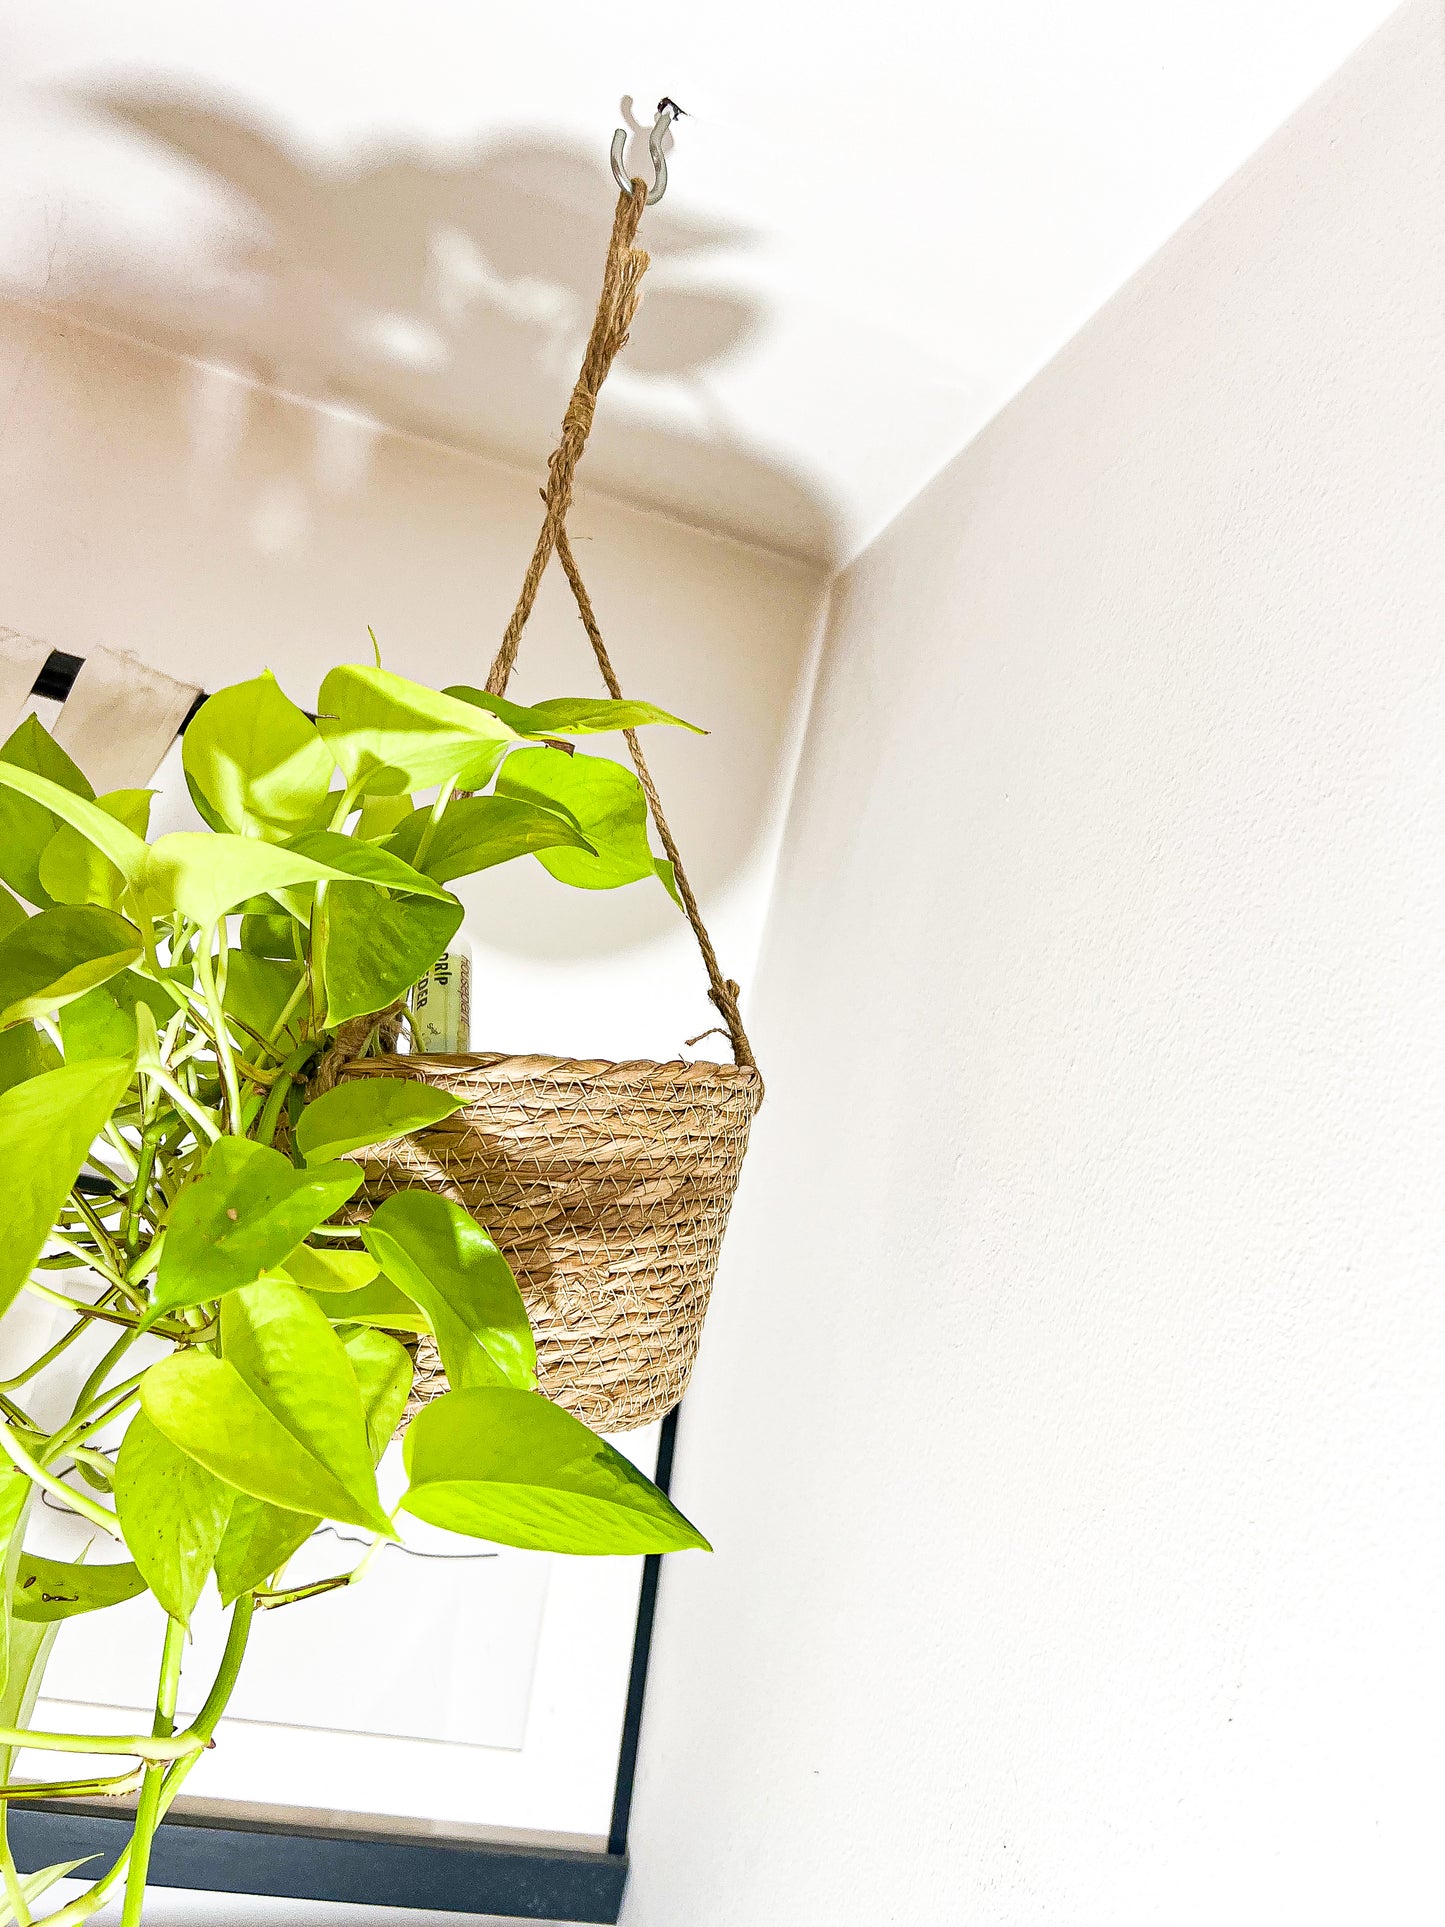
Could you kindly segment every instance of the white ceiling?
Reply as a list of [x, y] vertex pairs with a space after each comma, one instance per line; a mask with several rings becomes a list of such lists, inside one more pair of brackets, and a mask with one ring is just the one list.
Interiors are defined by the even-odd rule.
[[646, 302], [586, 459], [589, 483], [776, 547], [833, 561], [855, 553], [1391, 10], [1384, 0], [992, 0], [896, 0], [884, 7], [782, 0], [498, 6], [454, 0], [0, 0], [0, 289], [449, 441], [540, 466], [550, 445], [588, 317], [613, 197], [605, 158], [624, 90], [636, 97], [643, 125], [663, 92], [683, 104], [667, 198], [643, 223], [656, 260]]

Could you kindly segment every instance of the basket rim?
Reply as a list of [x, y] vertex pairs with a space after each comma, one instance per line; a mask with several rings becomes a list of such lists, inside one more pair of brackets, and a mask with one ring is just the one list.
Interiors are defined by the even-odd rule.
[[709, 1060], [581, 1059], [549, 1055], [496, 1052], [450, 1053], [412, 1053], [383, 1053], [353, 1060], [342, 1073], [345, 1078], [370, 1075], [409, 1075], [420, 1082], [435, 1077], [462, 1077], [482, 1070], [499, 1081], [535, 1082], [555, 1077], [566, 1082], [605, 1081], [620, 1084], [659, 1082], [677, 1084], [717, 1082], [762, 1091], [762, 1078], [756, 1066], [718, 1063]]

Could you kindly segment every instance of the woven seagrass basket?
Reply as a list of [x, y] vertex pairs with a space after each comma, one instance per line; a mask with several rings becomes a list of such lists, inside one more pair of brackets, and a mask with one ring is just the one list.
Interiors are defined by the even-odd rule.
[[[693, 1366], [722, 1240], [762, 1085], [756, 1068], [721, 1064], [578, 1061], [547, 1057], [390, 1055], [356, 1060], [343, 1075], [416, 1078], [466, 1099], [465, 1108], [435, 1127], [366, 1156], [363, 1200], [373, 1206], [394, 1190], [421, 1185], [461, 1204], [497, 1242], [516, 1274], [536, 1335], [541, 1390], [598, 1431], [619, 1432], [649, 1424], [677, 1404]], [[415, 1401], [423, 1403], [447, 1389], [433, 1345], [425, 1339], [418, 1350]]]

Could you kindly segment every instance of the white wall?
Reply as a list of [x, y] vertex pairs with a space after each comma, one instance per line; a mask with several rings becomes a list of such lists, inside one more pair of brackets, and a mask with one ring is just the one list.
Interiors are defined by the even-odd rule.
[[849, 572], [837, 600], [765, 953], [756, 1039], [770, 1087], [681, 1439], [679, 1498], [720, 1547], [713, 1562], [669, 1562], [645, 1728], [628, 1927], [861, 1927], [1058, 1922], [1074, 1927], [1438, 1921], [1445, 1538], [1440, 1502], [1445, 1403], [1445, 909], [1442, 640], [1445, 629], [1445, 99], [1439, 0], [1407, 10], [1210, 205]]

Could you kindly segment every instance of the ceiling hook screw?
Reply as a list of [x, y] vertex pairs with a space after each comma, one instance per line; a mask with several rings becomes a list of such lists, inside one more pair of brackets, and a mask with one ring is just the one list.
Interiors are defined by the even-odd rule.
[[[684, 110], [667, 96], [658, 102], [656, 119], [648, 138], [648, 146], [654, 169], [654, 181], [646, 197], [646, 205], [652, 207], [660, 201], [667, 187], [668, 173], [662, 142], [674, 120], [684, 114]], [[632, 182], [625, 167], [625, 153], [629, 130], [620, 127], [615, 133], [611, 147], [611, 167], [614, 179], [623, 194], [632, 192]]]

